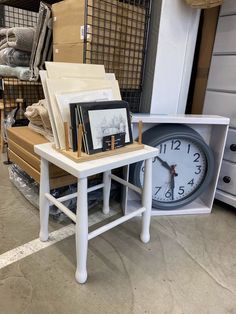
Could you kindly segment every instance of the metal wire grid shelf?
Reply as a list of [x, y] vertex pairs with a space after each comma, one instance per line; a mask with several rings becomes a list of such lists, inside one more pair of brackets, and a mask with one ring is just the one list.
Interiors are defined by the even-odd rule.
[[147, 40], [151, 6], [151, 0], [126, 0], [122, 1], [114, 0], [86, 0], [85, 5], [84, 51], [84, 63], [100, 64], [104, 64], [106, 72], [114, 72], [119, 83], [123, 100], [128, 101], [133, 112], [139, 111], [143, 80], [146, 52]]
[[[4, 107], [5, 114], [17, 105], [18, 100], [22, 99], [24, 107], [31, 105], [36, 102], [40, 99], [44, 98], [42, 87], [40, 82], [36, 82], [22, 81], [16, 78], [5, 77], [1, 77], [2, 81], [2, 86], [3, 90], [2, 95]], [[0, 27], [33, 27], [37, 24], [38, 13], [9, 6], [5, 5], [0, 5]]]
[[0, 6], [2, 15], [1, 23], [1, 27], [33, 27], [35, 26], [37, 22], [38, 14], [35, 12], [30, 11], [17, 8], [9, 6], [3, 5]]
[[26, 107], [33, 104], [31, 103], [36, 103], [40, 99], [44, 98], [42, 87], [40, 82], [34, 82], [22, 81], [15, 78], [2, 78], [3, 82], [3, 101], [5, 105], [6, 110], [8, 111], [12, 108], [16, 106], [18, 100], [21, 98], [25, 108]]
[[[30, 11], [38, 12], [41, 0], [0, 0], [0, 4], [8, 5], [9, 6], [18, 8]], [[52, 4], [60, 1], [62, 0], [47, 0], [46, 3], [48, 4]]]

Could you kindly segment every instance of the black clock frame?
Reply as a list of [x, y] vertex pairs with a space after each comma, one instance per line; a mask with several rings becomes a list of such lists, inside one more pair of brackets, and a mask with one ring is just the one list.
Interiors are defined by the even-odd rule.
[[[168, 140], [177, 139], [183, 138], [184, 139], [190, 140], [198, 146], [203, 152], [205, 156], [207, 165], [205, 174], [204, 178], [196, 190], [189, 195], [182, 199], [174, 201], [167, 202], [163, 202], [153, 199], [152, 204], [154, 208], [162, 210], [172, 210], [177, 209], [186, 205], [192, 202], [203, 193], [211, 181], [214, 174], [215, 164], [214, 156], [212, 151], [210, 147], [206, 144], [204, 140], [200, 134], [188, 126], [180, 124], [160, 124], [144, 132], [142, 137], [143, 143], [155, 147]], [[130, 166], [130, 180], [137, 186], [141, 187], [140, 177], [140, 173], [143, 162], [139, 162]]]

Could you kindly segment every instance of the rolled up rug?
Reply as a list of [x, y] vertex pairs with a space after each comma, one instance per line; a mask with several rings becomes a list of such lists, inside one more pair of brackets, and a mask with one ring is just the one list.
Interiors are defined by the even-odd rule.
[[0, 51], [0, 64], [7, 65], [12, 67], [21, 66], [29, 66], [30, 58], [30, 53], [25, 51], [18, 50], [13, 48], [5, 48], [1, 50]]
[[12, 67], [5, 65], [0, 65], [0, 76], [7, 77], [15, 77], [21, 80], [26, 80], [28, 81], [30, 77], [30, 71], [29, 67]]
[[1, 28], [0, 31], [0, 47], [6, 43], [7, 41], [6, 35], [7, 33], [8, 28]]
[[11, 47], [19, 50], [31, 52], [35, 33], [35, 29], [32, 27], [12, 27], [14, 28], [9, 28], [1, 29], [0, 32], [0, 49], [5, 49], [3, 48]]

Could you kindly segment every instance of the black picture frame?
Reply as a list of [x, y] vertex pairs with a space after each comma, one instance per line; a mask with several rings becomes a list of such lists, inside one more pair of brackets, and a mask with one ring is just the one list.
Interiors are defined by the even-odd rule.
[[[127, 132], [125, 145], [133, 144], [133, 139], [131, 127], [131, 123], [129, 105], [126, 101], [105, 101], [103, 102], [91, 102], [83, 103], [71, 104], [71, 108], [76, 108], [80, 115], [79, 120], [83, 123], [84, 137], [84, 145], [87, 154], [94, 154], [102, 151], [102, 140], [101, 133], [108, 132], [102, 136], [108, 135], [110, 129], [110, 135], [115, 133], [119, 133], [125, 130], [126, 134]], [[96, 132], [94, 128], [95, 122], [98, 124], [101, 119], [103, 119], [103, 123], [100, 130], [96, 126]], [[101, 144], [95, 144], [95, 140], [100, 143], [101, 140]], [[113, 132], [115, 128], [118, 132]], [[76, 135], [76, 131], [72, 133]], [[73, 121], [77, 120], [73, 118]], [[99, 138], [98, 133], [100, 136]]]
[[[70, 108], [70, 112], [71, 126], [70, 134], [71, 138], [72, 148], [73, 152], [76, 152], [78, 149], [78, 125], [81, 124], [82, 124], [81, 118], [79, 114], [79, 111], [80, 103], [71, 103], [69, 104]], [[83, 147], [84, 151], [86, 151], [85, 142], [85, 136], [83, 133]]]
[[76, 127], [77, 129], [76, 120], [76, 114], [75, 109], [76, 111], [76, 105], [78, 104], [72, 103], [69, 104], [70, 108], [70, 114], [71, 124], [71, 128], [70, 132], [72, 141], [72, 149], [74, 152], [77, 151], [78, 147], [77, 146], [77, 132]]

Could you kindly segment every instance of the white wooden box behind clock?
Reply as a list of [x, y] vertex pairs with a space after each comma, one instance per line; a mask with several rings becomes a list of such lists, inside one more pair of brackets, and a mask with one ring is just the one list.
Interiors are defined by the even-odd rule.
[[[203, 193], [199, 197], [189, 204], [180, 208], [173, 210], [158, 210], [153, 207], [152, 215], [172, 215], [195, 214], [211, 213], [216, 190], [217, 183], [221, 166], [228, 129], [229, 123], [229, 118], [219, 116], [197, 115], [163, 115], [141, 114], [134, 114], [132, 118], [134, 139], [138, 136], [138, 123], [141, 119], [143, 123], [143, 132], [159, 124], [181, 124], [189, 126], [201, 135], [206, 143], [212, 149], [215, 160], [215, 170], [211, 182]], [[129, 192], [125, 191], [123, 201], [123, 210], [131, 210], [137, 207], [137, 205], [140, 201], [140, 195], [130, 191]], [[158, 176], [158, 173], [153, 173], [154, 176]]]

